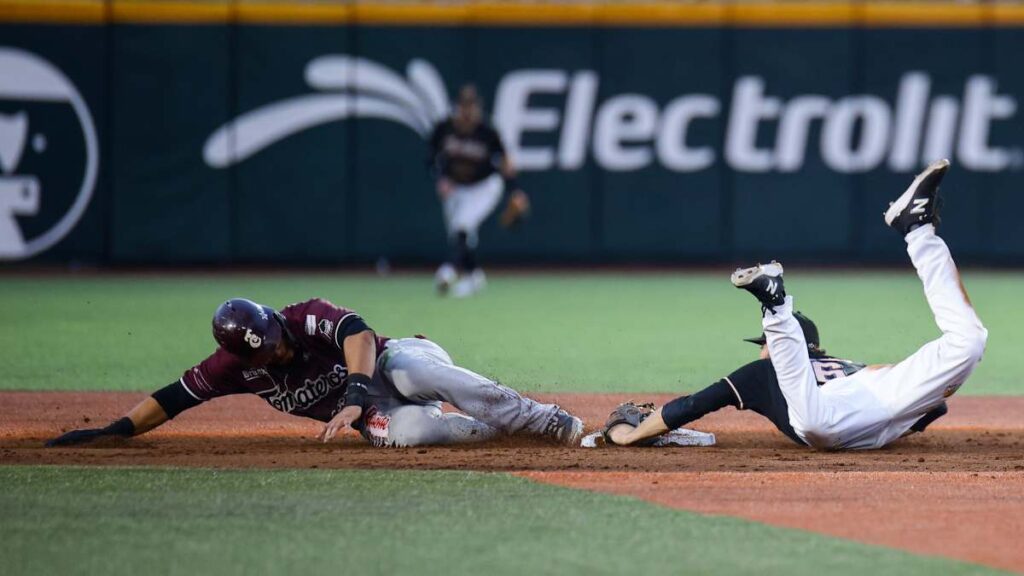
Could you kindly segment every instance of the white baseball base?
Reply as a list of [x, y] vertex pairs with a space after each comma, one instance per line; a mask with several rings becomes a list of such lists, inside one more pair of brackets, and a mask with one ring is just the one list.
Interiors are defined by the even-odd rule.
[[[713, 446], [717, 443], [714, 433], [708, 433], [682, 428], [677, 429], [663, 434], [652, 447], [658, 448], [663, 447], [708, 446]], [[584, 437], [581, 441], [581, 447], [588, 448], [595, 448], [600, 444], [605, 444], [604, 440], [600, 432], [594, 432]]]

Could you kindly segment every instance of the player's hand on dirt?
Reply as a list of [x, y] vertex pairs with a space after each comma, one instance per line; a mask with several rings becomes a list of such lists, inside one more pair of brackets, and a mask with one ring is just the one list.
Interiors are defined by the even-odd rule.
[[443, 200], [447, 199], [451, 195], [453, 191], [454, 187], [451, 181], [447, 178], [442, 177], [437, 180], [436, 188], [438, 196]]
[[505, 208], [500, 217], [500, 223], [504, 228], [509, 228], [519, 223], [526, 218], [530, 210], [530, 203], [529, 198], [523, 190], [515, 190], [510, 196]]
[[107, 426], [103, 428], [87, 429], [79, 429], [68, 432], [56, 438], [52, 439], [45, 444], [48, 447], [74, 445], [92, 441], [100, 437], [106, 436], [127, 438], [135, 435], [138, 430], [133, 420], [128, 415], [112, 422]]
[[330, 441], [336, 437], [338, 433], [353, 430], [352, 424], [358, 420], [362, 414], [362, 408], [358, 406], [347, 406], [335, 415], [325, 426], [317, 438], [325, 443]]
[[109, 435], [109, 432], [103, 428], [97, 428], [93, 429], [79, 429], [70, 431], [46, 442], [45, 447], [56, 447], [74, 445], [89, 442], [101, 437]]

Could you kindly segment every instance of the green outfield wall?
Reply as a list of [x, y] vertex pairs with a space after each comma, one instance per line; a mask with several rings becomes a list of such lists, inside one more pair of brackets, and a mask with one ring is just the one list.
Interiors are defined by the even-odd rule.
[[945, 235], [964, 263], [1024, 264], [1024, 8], [989, 5], [913, 5], [800, 3], [765, 12], [763, 6], [577, 5], [528, 10], [516, 5], [330, 5], [108, 2], [0, 3], [0, 257], [7, 267], [21, 263], [178, 264], [260, 263], [307, 264], [437, 260], [446, 250], [441, 214], [425, 168], [425, 135], [461, 82], [477, 82], [492, 117], [521, 169], [520, 181], [535, 201], [532, 219], [511, 234], [489, 221], [483, 232], [485, 257], [490, 261], [706, 263], [756, 258], [873, 263], [903, 258], [901, 246], [881, 223], [880, 212], [930, 158], [949, 157], [955, 165], [947, 180]]

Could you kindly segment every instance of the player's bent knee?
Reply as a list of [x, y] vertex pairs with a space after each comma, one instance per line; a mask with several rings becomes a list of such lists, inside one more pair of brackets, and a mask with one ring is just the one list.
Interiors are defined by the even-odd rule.
[[389, 428], [388, 439], [393, 447], [407, 447], [444, 444], [447, 440], [447, 426], [442, 417], [440, 410], [434, 411], [418, 407], [414, 409], [402, 409], [394, 413]]
[[419, 430], [398, 430], [391, 433], [390, 438], [392, 447], [410, 447], [434, 445], [443, 443], [438, 435], [429, 431]]

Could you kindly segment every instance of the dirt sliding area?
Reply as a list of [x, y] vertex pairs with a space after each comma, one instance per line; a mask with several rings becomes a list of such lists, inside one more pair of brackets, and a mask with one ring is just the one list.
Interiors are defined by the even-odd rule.
[[[126, 393], [34, 393], [0, 392], [0, 460], [5, 464], [68, 464], [102, 466], [146, 465], [236, 468], [335, 468], [456, 469], [512, 472], [539, 482], [638, 497], [658, 504], [708, 514], [728, 515], [921, 553], [950, 557], [1024, 573], [1024, 547], [1019, 544], [1024, 528], [1024, 398], [953, 398], [949, 414], [926, 433], [875, 452], [818, 452], [796, 446], [754, 414], [727, 410], [701, 421], [695, 428], [716, 433], [719, 445], [709, 448], [635, 449], [569, 449], [531, 441], [513, 440], [456, 448], [372, 449], [355, 436], [329, 446], [314, 441], [318, 423], [279, 414], [254, 397], [223, 398], [185, 413], [162, 429], [140, 438], [73, 449], [43, 449], [42, 440], [72, 428], [106, 424], [144, 396]], [[559, 395], [540, 398], [557, 402], [585, 418], [589, 430], [598, 427], [611, 407], [627, 398], [611, 395]]]

